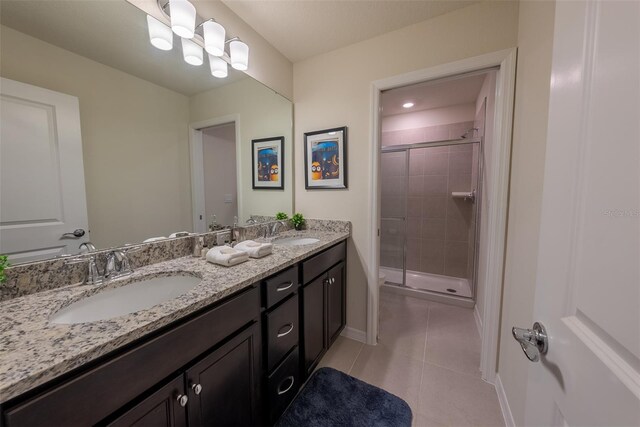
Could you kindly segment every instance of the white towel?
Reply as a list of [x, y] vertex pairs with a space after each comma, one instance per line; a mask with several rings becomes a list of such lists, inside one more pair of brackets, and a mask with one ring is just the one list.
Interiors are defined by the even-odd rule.
[[273, 247], [272, 243], [262, 243], [256, 242], [252, 240], [247, 240], [239, 243], [234, 246], [234, 248], [248, 253], [251, 258], [259, 258], [263, 257], [272, 253]]
[[209, 262], [225, 266], [232, 266], [246, 261], [249, 259], [249, 255], [245, 252], [237, 250], [227, 246], [215, 246], [208, 251], [206, 255], [206, 260]]
[[159, 241], [167, 239], [166, 237], [161, 236], [159, 237], [155, 237], [149, 238], [143, 241], [143, 243], [147, 243]]
[[189, 236], [190, 234], [189, 232], [183, 231], [181, 232], [175, 232], [169, 235], [169, 238], [173, 238], [180, 237]]

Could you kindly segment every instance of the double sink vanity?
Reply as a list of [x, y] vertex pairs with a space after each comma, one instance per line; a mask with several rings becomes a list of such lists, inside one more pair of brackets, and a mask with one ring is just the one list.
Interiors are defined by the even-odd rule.
[[[72, 425], [127, 425], [140, 424], [176, 426], [215, 425], [271, 425], [278, 419], [346, 324], [346, 240], [350, 234], [350, 223], [337, 221], [317, 222], [318, 226], [302, 232], [286, 231], [274, 239], [273, 254], [232, 267], [219, 266], [174, 250], [180, 256], [157, 262], [152, 257], [143, 257], [148, 263], [133, 259], [134, 272], [125, 277], [108, 280], [99, 285], [78, 284], [62, 286], [17, 297], [0, 303], [0, 396], [3, 426]], [[188, 238], [174, 239], [176, 247], [187, 247]], [[168, 242], [141, 245], [153, 255], [155, 246]]]

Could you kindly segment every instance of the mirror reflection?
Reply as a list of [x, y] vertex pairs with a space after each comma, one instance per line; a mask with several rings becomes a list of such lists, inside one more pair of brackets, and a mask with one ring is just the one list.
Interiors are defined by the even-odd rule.
[[[146, 14], [126, 2], [4, 1], [0, 3], [1, 114], [0, 253], [9, 254], [12, 264], [79, 252], [80, 244], [91, 241], [98, 249], [137, 243], [153, 238], [167, 238], [181, 232], [204, 232], [210, 228], [242, 223], [254, 215], [272, 216], [279, 211], [290, 213], [293, 205], [292, 159], [292, 102], [241, 72], [228, 67], [227, 78], [213, 77], [206, 57], [203, 66], [193, 66], [184, 61], [180, 38], [175, 37], [171, 51], [158, 50], [150, 44]], [[284, 136], [284, 189], [252, 189], [252, 140]]]

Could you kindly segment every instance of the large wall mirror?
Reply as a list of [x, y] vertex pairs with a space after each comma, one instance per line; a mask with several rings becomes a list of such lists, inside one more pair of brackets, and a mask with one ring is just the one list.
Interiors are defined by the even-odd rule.
[[[253, 215], [273, 216], [279, 211], [290, 213], [293, 209], [292, 132], [292, 103], [242, 72], [229, 68], [228, 78], [213, 78], [205, 52], [203, 65], [195, 66], [185, 63], [180, 39], [175, 35], [171, 51], [156, 50], [149, 42], [146, 14], [123, 0], [98, 2], [3, 0], [0, 4], [1, 148], [0, 253], [9, 254], [12, 264], [79, 252], [81, 243], [91, 241], [98, 249], [137, 243], [154, 238], [167, 238], [177, 232], [206, 232], [214, 218], [218, 225], [231, 225], [236, 217], [241, 224]], [[284, 188], [253, 188], [252, 140], [284, 136], [284, 155], [277, 169], [283, 174]]]

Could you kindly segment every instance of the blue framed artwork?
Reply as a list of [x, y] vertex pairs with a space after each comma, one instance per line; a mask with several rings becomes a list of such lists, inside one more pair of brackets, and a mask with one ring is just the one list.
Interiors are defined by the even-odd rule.
[[347, 126], [336, 128], [304, 133], [305, 144], [304, 148], [305, 166], [305, 189], [347, 189]]
[[253, 189], [276, 189], [280, 190], [284, 189], [284, 136], [275, 137], [252, 140], [252, 175], [253, 179], [252, 186]]

